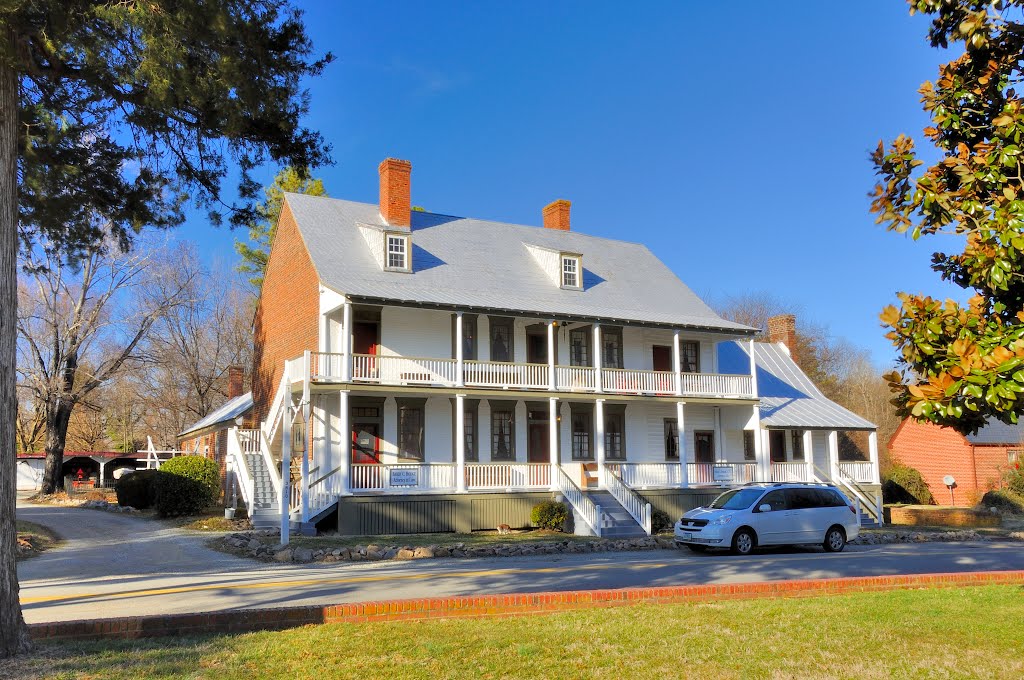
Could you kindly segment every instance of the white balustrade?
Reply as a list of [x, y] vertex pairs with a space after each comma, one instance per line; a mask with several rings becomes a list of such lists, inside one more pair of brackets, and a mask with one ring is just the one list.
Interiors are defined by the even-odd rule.
[[676, 391], [676, 377], [675, 372], [604, 368], [602, 372], [602, 388], [604, 392], [615, 393], [674, 395]]
[[682, 373], [682, 395], [687, 396], [742, 397], [753, 397], [753, 390], [751, 375], [735, 375], [700, 373]]
[[751, 482], [757, 481], [757, 462], [716, 462], [714, 463], [688, 463], [687, 467], [688, 475], [688, 481], [690, 485], [717, 485], [724, 486], [745, 484]]
[[344, 373], [344, 368], [345, 354], [341, 353], [311, 352], [310, 378], [314, 380], [340, 380]]
[[681, 472], [679, 463], [622, 463], [614, 465], [609, 464], [605, 467], [614, 474], [619, 475], [624, 483], [631, 488], [678, 488], [681, 484]]
[[521, 489], [550, 488], [551, 484], [550, 475], [551, 467], [550, 463], [466, 463], [467, 489], [474, 490], [497, 489]]
[[807, 463], [803, 461], [790, 461], [786, 462], [771, 462], [771, 482], [807, 482]]
[[874, 467], [872, 463], [867, 461], [839, 461], [839, 468], [840, 472], [852, 481], [862, 483], [874, 483]]
[[464, 381], [465, 385], [477, 387], [514, 387], [534, 389], [549, 389], [549, 373], [547, 364], [538, 364], [503, 362], [465, 361]]
[[454, 464], [413, 463], [411, 464], [352, 464], [351, 469], [351, 486], [353, 491], [406, 492], [413, 491], [450, 491], [455, 490], [456, 468]]
[[405, 385], [409, 384], [454, 386], [456, 380], [457, 362], [451, 359], [416, 358], [388, 355], [376, 355], [354, 354], [353, 359], [353, 380], [394, 385]]
[[591, 528], [597, 536], [601, 536], [600, 510], [598, 506], [576, 486], [560, 466], [555, 472], [555, 486], [562, 495]]
[[312, 480], [308, 487], [310, 516], [315, 516], [335, 502], [342, 495], [340, 466], [328, 473]]
[[227, 458], [244, 503], [249, 513], [252, 512], [255, 492], [253, 480], [244, 455], [244, 445], [237, 428], [230, 428], [228, 432], [227, 447]]
[[651, 505], [626, 486], [619, 477], [614, 474], [604, 476], [605, 488], [645, 531], [649, 536], [651, 533]]
[[593, 367], [583, 366], [556, 366], [556, 385], [558, 390], [563, 391], [584, 391], [593, 392], [596, 388], [596, 372]]

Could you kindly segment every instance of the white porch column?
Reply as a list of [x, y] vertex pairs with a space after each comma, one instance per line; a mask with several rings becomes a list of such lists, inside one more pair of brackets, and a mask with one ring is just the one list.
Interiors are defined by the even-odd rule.
[[463, 311], [456, 312], [455, 323], [455, 329], [456, 367], [456, 386], [460, 387], [464, 386], [464, 353], [463, 330]]
[[595, 403], [594, 422], [595, 420], [595, 456], [598, 467], [598, 482], [599, 488], [605, 488], [605, 432], [604, 403], [604, 399], [597, 399]]
[[748, 347], [751, 378], [751, 389], [753, 397], [758, 398], [758, 392], [757, 375], [755, 353], [755, 343], [753, 339], [748, 341]]
[[466, 492], [465, 457], [465, 415], [464, 394], [457, 394], [455, 400], [456, 416], [455, 420], [456, 426], [455, 431], [456, 443], [455, 441], [456, 475], [456, 490], [459, 492]]
[[549, 390], [554, 391], [556, 388], [556, 382], [555, 367], [556, 363], [555, 350], [555, 323], [553, 320], [548, 322], [547, 327], [547, 354]]
[[291, 441], [291, 431], [293, 412], [290, 402], [291, 398], [291, 381], [286, 381], [285, 404], [283, 416], [282, 429], [281, 483], [281, 491], [279, 500], [280, 508], [280, 543], [285, 546], [289, 541], [289, 516], [291, 484], [290, 477]]
[[[301, 522], [307, 522], [309, 517], [309, 486], [310, 480], [309, 447], [312, 424], [311, 419], [311, 407], [309, 389], [308, 370], [304, 382], [304, 392], [301, 410], [303, 426], [302, 430], [303, 434], [301, 468], [300, 498], [301, 504]], [[308, 349], [305, 354], [307, 370], [310, 364]]]
[[879, 463], [879, 457], [877, 437], [877, 431], [873, 430], [868, 434], [869, 455], [869, 459], [872, 465], [873, 484], [880, 484]]
[[838, 436], [838, 431], [833, 430], [829, 432], [828, 438], [830, 467], [830, 475], [833, 480], [838, 478], [839, 455]]
[[725, 462], [724, 453], [724, 446], [721, 422], [721, 408], [717, 406], [713, 407], [714, 421], [715, 460], [718, 462]]
[[557, 398], [551, 397], [549, 400], [549, 454], [551, 469], [550, 473], [552, 490], [557, 488], [557, 477], [559, 470], [559, 452], [558, 429], [558, 417]]
[[813, 434], [811, 430], [805, 430], [803, 434], [803, 449], [806, 465], [806, 482], [812, 482], [815, 476], [814, 465]]
[[771, 465], [770, 437], [769, 430], [762, 428], [758, 433], [759, 435], [760, 449], [759, 453], [760, 457], [759, 462], [761, 463], [763, 479], [767, 482], [772, 482]]
[[99, 467], [98, 482], [101, 488], [103, 487], [105, 479], [105, 468], [108, 461], [97, 460]]
[[351, 491], [352, 432], [350, 420], [349, 392], [343, 389], [339, 394], [340, 463], [340, 469], [339, 473], [341, 493], [348, 495]]
[[601, 333], [600, 324], [595, 323], [593, 327], [593, 349], [592, 353], [593, 363], [595, 370], [595, 391], [599, 393], [603, 392], [602, 379], [601, 342]]
[[673, 369], [675, 376], [676, 388], [675, 392], [677, 396], [682, 396], [681, 354], [680, 347], [680, 332], [678, 329], [673, 332]]
[[342, 350], [343, 354], [342, 369], [342, 380], [345, 382], [350, 382], [352, 378], [352, 349], [353, 345], [352, 328], [352, 306], [350, 301], [346, 300], [343, 306]]
[[679, 400], [676, 404], [678, 442], [678, 451], [680, 470], [680, 484], [681, 488], [686, 488], [689, 486], [688, 481], [688, 462], [687, 439], [685, 432], [685, 403]]
[[767, 474], [765, 469], [766, 449], [764, 445], [763, 432], [761, 428], [759, 419], [760, 415], [759, 407], [755, 404], [753, 407], [752, 419], [754, 424], [753, 434], [753, 438], [755, 457], [755, 481], [770, 481], [770, 470]]

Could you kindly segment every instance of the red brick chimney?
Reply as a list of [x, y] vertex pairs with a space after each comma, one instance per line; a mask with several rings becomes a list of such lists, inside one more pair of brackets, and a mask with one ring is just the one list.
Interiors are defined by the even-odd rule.
[[767, 320], [768, 333], [770, 341], [774, 343], [783, 343], [789, 351], [791, 357], [796, 360], [797, 345], [796, 328], [796, 317], [792, 314], [782, 314], [771, 317]]
[[542, 209], [544, 228], [566, 231], [570, 231], [570, 212], [571, 202], [563, 199], [553, 201]]
[[242, 395], [244, 387], [244, 370], [243, 366], [233, 365], [228, 367], [227, 372], [228, 377], [227, 394], [228, 399], [233, 399]]
[[388, 158], [379, 164], [380, 186], [380, 214], [389, 226], [409, 228], [411, 223], [411, 191], [410, 187], [411, 161]]

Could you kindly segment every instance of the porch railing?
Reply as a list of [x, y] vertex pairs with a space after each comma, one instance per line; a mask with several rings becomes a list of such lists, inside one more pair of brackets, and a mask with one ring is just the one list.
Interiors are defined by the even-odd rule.
[[757, 481], [757, 462], [716, 462], [714, 463], [687, 463], [688, 481], [690, 485], [719, 485], [723, 486], [744, 484]]
[[874, 465], [868, 461], [841, 461], [838, 463], [840, 472], [852, 481], [860, 483], [874, 483]]
[[534, 389], [547, 389], [549, 385], [548, 364], [513, 363], [509, 362], [488, 362], [471, 360], [465, 362], [464, 375], [464, 381], [467, 386], [488, 387], [514, 387]]
[[559, 390], [568, 391], [585, 391], [592, 392], [596, 390], [596, 372], [593, 367], [577, 366], [556, 366], [556, 385]]
[[679, 487], [681, 483], [681, 471], [679, 463], [621, 463], [617, 464], [607, 464], [606, 468], [613, 474], [619, 475], [626, 485], [633, 488], [666, 488]]
[[699, 373], [682, 373], [682, 395], [687, 396], [749, 397], [753, 397], [753, 389], [751, 375], [738, 375]]
[[254, 503], [255, 491], [254, 481], [249, 470], [244, 454], [244, 446], [239, 435], [240, 431], [236, 428], [230, 428], [228, 432], [227, 445], [227, 459], [228, 471], [233, 478], [232, 482], [238, 490], [248, 513], [252, 513]]
[[629, 488], [614, 474], [605, 475], [605, 487], [618, 502], [645, 531], [648, 536], [652, 534], [652, 513], [651, 504], [646, 502]]
[[542, 488], [546, 489], [551, 487], [551, 465], [547, 463], [466, 463], [466, 489], [475, 490], [500, 489], [533, 489]]
[[352, 464], [351, 475], [351, 489], [356, 492], [365, 491], [394, 492], [453, 490], [456, 486], [455, 465], [430, 463], [418, 464], [362, 464]]
[[770, 465], [770, 482], [802, 482], [809, 481], [807, 478], [807, 463], [803, 461], [792, 461], [788, 462], [772, 462]]
[[596, 536], [601, 536], [600, 507], [597, 505], [576, 486], [561, 467], [557, 467], [555, 475], [554, 485], [574, 509], [590, 527]]
[[634, 370], [628, 369], [614, 369], [604, 368], [602, 372], [602, 387], [605, 392], [617, 393], [671, 395], [676, 393], [676, 377], [675, 372]]
[[309, 506], [310, 517], [314, 517], [335, 502], [342, 495], [341, 480], [341, 467], [337, 468], [315, 479], [308, 484]]
[[456, 381], [457, 361], [450, 359], [439, 359], [381, 355], [353, 354], [353, 380], [395, 385], [414, 384], [431, 384], [454, 385]]

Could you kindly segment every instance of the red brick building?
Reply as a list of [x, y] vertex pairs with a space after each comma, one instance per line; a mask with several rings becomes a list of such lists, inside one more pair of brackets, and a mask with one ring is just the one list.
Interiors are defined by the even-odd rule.
[[1003, 472], [1009, 464], [1023, 458], [1024, 425], [1007, 425], [1000, 422], [991, 422], [973, 435], [963, 435], [953, 429], [906, 419], [899, 426], [889, 442], [890, 459], [920, 471], [937, 503], [946, 504], [950, 502], [950, 493], [942, 479], [949, 474], [957, 481], [952, 495], [954, 505], [973, 506], [986, 491], [998, 486]]

